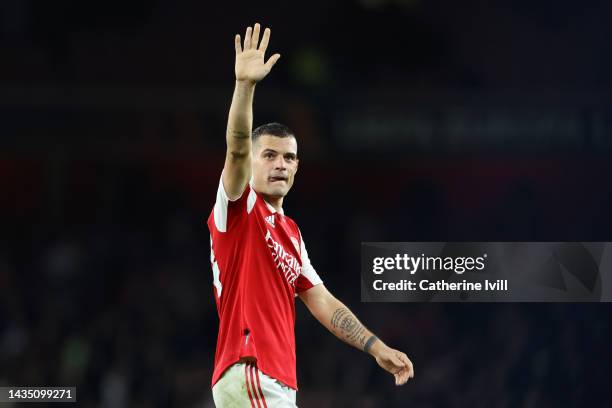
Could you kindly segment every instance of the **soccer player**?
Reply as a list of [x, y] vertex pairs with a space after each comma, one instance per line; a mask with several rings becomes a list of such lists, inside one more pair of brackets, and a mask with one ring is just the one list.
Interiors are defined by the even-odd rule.
[[283, 199], [292, 186], [298, 167], [297, 141], [294, 133], [285, 126], [275, 123], [264, 125], [252, 131], [252, 109], [255, 86], [268, 74], [280, 57], [278, 53], [263, 61], [270, 37], [270, 29], [266, 28], [259, 43], [260, 25], [256, 23], [253, 28], [247, 27], [243, 44], [239, 34], [235, 38], [235, 88], [229, 114], [226, 137], [227, 152], [214, 207], [207, 222], [211, 235], [211, 261], [213, 273], [213, 290], [220, 320], [212, 384], [213, 397], [217, 407], [296, 407], [295, 297], [299, 296], [316, 319], [341, 340], [373, 356], [379, 365], [394, 376], [396, 385], [401, 385], [414, 375], [413, 365], [405, 354], [389, 347], [365, 327], [348, 308], [328, 291], [310, 262], [298, 225], [282, 209]]

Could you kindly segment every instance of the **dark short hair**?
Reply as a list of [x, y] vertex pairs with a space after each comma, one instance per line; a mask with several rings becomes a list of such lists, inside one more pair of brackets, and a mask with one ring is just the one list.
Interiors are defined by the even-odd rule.
[[263, 135], [268, 135], [281, 138], [291, 137], [295, 138], [295, 134], [290, 128], [285, 125], [281, 124], [277, 122], [272, 122], [260, 126], [253, 130], [252, 135], [252, 140], [254, 141], [258, 138]]

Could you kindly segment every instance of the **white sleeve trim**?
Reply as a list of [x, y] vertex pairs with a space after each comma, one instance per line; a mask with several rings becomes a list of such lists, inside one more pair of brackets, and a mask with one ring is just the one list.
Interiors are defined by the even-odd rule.
[[312, 265], [308, 255], [304, 241], [300, 231], [301, 250], [302, 270], [302, 275], [308, 279], [313, 286], [314, 286], [323, 282]]
[[222, 290], [222, 285], [220, 281], [220, 277], [221, 273], [218, 264], [214, 255], [212, 237], [211, 235], [210, 240], [210, 246], [211, 248], [210, 257], [213, 273], [213, 283], [217, 291], [218, 298], [222, 297], [221, 296]]
[[252, 187], [249, 192], [249, 194], [247, 198], [247, 213], [250, 214], [254, 206], [257, 199], [257, 195], [254, 189]]
[[221, 174], [219, 185], [217, 192], [216, 199], [213, 212], [215, 225], [219, 232], [226, 232], [227, 228], [227, 221], [228, 203], [231, 201], [235, 201], [241, 198], [241, 197], [244, 192], [238, 197], [233, 200], [229, 199], [223, 184], [223, 174]]

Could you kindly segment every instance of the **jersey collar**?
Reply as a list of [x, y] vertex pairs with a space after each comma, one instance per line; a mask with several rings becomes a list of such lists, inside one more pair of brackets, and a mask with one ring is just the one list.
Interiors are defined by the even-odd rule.
[[[265, 203], [267, 207], [272, 213], [276, 213], [277, 211], [273, 206], [264, 199], [262, 197], [262, 199]], [[284, 210], [283, 212], [282, 206], [281, 208], [278, 212], [282, 215], [284, 215]]]

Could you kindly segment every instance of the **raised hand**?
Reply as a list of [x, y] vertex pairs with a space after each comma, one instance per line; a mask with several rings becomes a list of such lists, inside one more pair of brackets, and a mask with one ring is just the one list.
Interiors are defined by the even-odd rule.
[[240, 34], [235, 36], [235, 47], [236, 55], [235, 70], [236, 80], [241, 81], [248, 81], [254, 83], [258, 82], [266, 76], [280, 57], [278, 53], [271, 56], [266, 63], [264, 60], [264, 56], [268, 45], [271, 32], [269, 28], [265, 29], [260, 43], [258, 45], [260, 32], [260, 24], [256, 23], [253, 28], [247, 27], [243, 45], [242, 46]]

